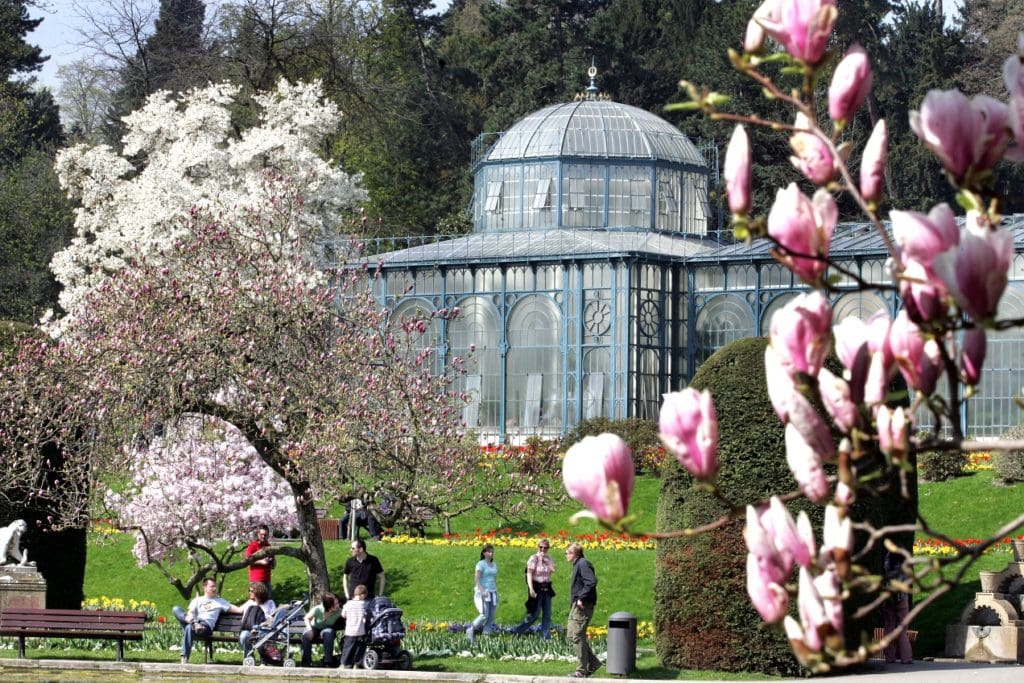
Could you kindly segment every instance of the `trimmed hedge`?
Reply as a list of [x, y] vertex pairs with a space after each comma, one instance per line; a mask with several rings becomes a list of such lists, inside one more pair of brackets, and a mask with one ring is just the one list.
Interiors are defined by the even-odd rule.
[[[787, 676], [808, 674], [797, 663], [781, 630], [765, 626], [748, 600], [745, 579], [746, 546], [742, 536], [743, 522], [735, 519], [716, 531], [692, 538], [659, 542], [656, 570], [654, 611], [657, 655], [667, 667], [739, 672], [748, 671]], [[719, 423], [719, 485], [728, 499], [739, 504], [794, 490], [796, 485], [785, 461], [784, 429], [768, 399], [764, 369], [765, 337], [739, 340], [718, 351], [700, 366], [690, 385], [697, 389], [709, 389], [714, 397]], [[663, 469], [657, 526], [662, 532], [708, 524], [728, 511], [718, 501], [695, 483], [671, 457]], [[904, 489], [899, 474], [893, 474], [877, 497], [865, 494], [849, 511], [854, 521], [870, 521], [875, 527], [912, 521], [916, 507], [916, 479], [913, 468], [905, 474], [910, 506], [893, 493]], [[846, 603], [846, 636], [848, 647], [856, 647], [881, 616], [872, 614], [855, 623], [850, 616], [865, 600], [858, 595]], [[824, 509], [801, 499], [787, 505], [794, 516], [801, 510], [806, 510], [820, 540]], [[861, 562], [871, 572], [880, 573], [883, 548], [879, 543]], [[855, 464], [862, 474], [881, 466], [878, 456], [866, 456]], [[910, 548], [912, 532], [893, 539], [899, 545]], [[826, 363], [837, 374], [842, 371], [833, 355]], [[854, 543], [862, 549], [867, 536], [857, 533]], [[898, 396], [903, 388], [897, 380], [889, 389]], [[791, 603], [791, 613], [796, 614], [795, 598]]]
[[637, 473], [640, 474], [645, 472], [656, 473], [664, 458], [657, 423], [651, 420], [635, 417], [617, 420], [601, 417], [586, 419], [578, 424], [563, 438], [563, 443], [567, 446], [574, 444], [586, 436], [594, 436], [607, 432], [617, 434], [626, 442], [633, 454]]
[[[1000, 483], [1008, 484], [1016, 482], [1024, 481], [1024, 450], [1015, 450], [1011, 451], [994, 451], [992, 455], [993, 468], [997, 473]], [[1001, 439], [1008, 440], [1024, 440], [1024, 425], [1017, 425], [1010, 428], [1001, 435]]]
[[[745, 583], [746, 548], [742, 536], [743, 520], [735, 520], [714, 532], [691, 538], [659, 542], [655, 586], [656, 651], [663, 665], [674, 668], [748, 672], [787, 676], [803, 674], [782, 631], [765, 627], [747, 597]], [[719, 422], [719, 485], [729, 500], [743, 503], [793, 489], [795, 485], [785, 461], [784, 430], [772, 408], [767, 393], [764, 369], [765, 338], [742, 339], [721, 349], [701, 365], [689, 386], [712, 391]], [[659, 532], [707, 524], [728, 511], [707, 492], [695, 486], [687, 473], [673, 459], [664, 466], [658, 514]], [[805, 502], [789, 506], [795, 515], [798, 509], [807, 509], [816, 528], [821, 527], [822, 510]]]

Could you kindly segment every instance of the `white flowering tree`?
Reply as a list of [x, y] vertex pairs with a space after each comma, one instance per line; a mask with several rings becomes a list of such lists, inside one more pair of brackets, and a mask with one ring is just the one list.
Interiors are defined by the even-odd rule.
[[[115, 489], [108, 489], [104, 502], [117, 526], [137, 535], [133, 553], [140, 566], [155, 565], [186, 600], [193, 594], [195, 587], [208, 575], [225, 573], [248, 566], [239, 556], [259, 523], [283, 530], [297, 526], [295, 503], [287, 482], [260, 459], [257, 452], [234, 426], [218, 420], [197, 415], [184, 415], [174, 422], [162, 425], [161, 434], [147, 441], [141, 437], [128, 454], [130, 482]], [[189, 575], [183, 578], [178, 568], [186, 567]]]
[[[125, 118], [126, 133], [121, 155], [106, 145], [78, 145], [61, 152], [55, 164], [61, 184], [81, 205], [75, 218], [76, 235], [69, 246], [55, 255], [50, 267], [63, 288], [59, 303], [72, 321], [84, 295], [112, 273], [140, 260], [158, 264], [186, 232], [184, 218], [197, 209], [220, 220], [233, 222], [243, 238], [269, 258], [280, 258], [323, 237], [336, 236], [353, 210], [365, 197], [357, 179], [323, 158], [319, 151], [324, 140], [336, 130], [341, 117], [336, 107], [324, 99], [318, 83], [289, 84], [282, 80], [273, 92], [254, 94], [251, 103], [238, 102], [240, 87], [219, 83], [178, 97], [163, 91], [149, 97], [145, 106]], [[251, 231], [238, 219], [270, 209], [286, 196], [266, 181], [269, 173], [301, 189], [302, 202], [279, 234]], [[249, 103], [255, 110], [256, 124], [239, 133], [236, 118]]]

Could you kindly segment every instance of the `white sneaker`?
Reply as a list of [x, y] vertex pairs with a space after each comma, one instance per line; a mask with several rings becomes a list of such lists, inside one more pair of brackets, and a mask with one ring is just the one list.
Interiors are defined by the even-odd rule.
[[470, 645], [472, 645], [474, 642], [475, 631], [473, 626], [469, 626], [466, 631], [466, 634]]

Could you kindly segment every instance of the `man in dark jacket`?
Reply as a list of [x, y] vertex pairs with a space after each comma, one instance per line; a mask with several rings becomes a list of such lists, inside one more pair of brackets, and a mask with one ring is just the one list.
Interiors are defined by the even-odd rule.
[[567, 627], [567, 638], [572, 645], [577, 655], [578, 665], [572, 676], [576, 678], [590, 677], [600, 666], [601, 662], [594, 654], [589, 644], [587, 636], [587, 628], [592, 617], [597, 599], [597, 580], [592, 564], [584, 558], [583, 547], [578, 543], [571, 543], [566, 550], [566, 557], [572, 568], [570, 583], [570, 608]]

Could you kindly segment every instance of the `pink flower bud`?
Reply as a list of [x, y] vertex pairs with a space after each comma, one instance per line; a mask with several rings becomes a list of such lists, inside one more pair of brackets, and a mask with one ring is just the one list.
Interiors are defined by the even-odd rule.
[[926, 339], [917, 325], [910, 320], [907, 310], [903, 309], [897, 316], [890, 327], [889, 346], [901, 373], [910, 387], [927, 395], [931, 394], [934, 390], [942, 369], [942, 361], [938, 344], [933, 340]]
[[943, 281], [959, 307], [978, 323], [995, 315], [998, 303], [1007, 284], [1009, 270], [1014, 254], [1014, 236], [1006, 230], [990, 229], [977, 212], [969, 211], [966, 218], [966, 226], [961, 236], [959, 247], [942, 253], [935, 259], [934, 268], [939, 278]]
[[766, 347], [765, 357], [766, 382], [770, 400], [775, 411], [781, 422], [786, 423], [789, 409], [788, 405], [794, 393], [799, 393], [788, 368], [784, 363], [781, 354], [773, 349], [770, 344]]
[[777, 21], [779, 16], [779, 0], [765, 0], [755, 12], [753, 18], [748, 22], [744, 38], [744, 51], [753, 54], [759, 54], [762, 50], [766, 35], [760, 20]]
[[803, 113], [797, 113], [795, 124], [797, 131], [792, 134], [789, 141], [791, 148], [796, 156], [790, 157], [791, 162], [795, 168], [816, 185], [825, 185], [836, 175], [836, 164], [828, 145], [817, 135], [810, 131], [810, 122]]
[[964, 181], [969, 171], [975, 173], [991, 169], [1001, 158], [1010, 141], [1006, 131], [1009, 124], [1009, 110], [1006, 105], [986, 96], [980, 95], [970, 100], [958, 90], [930, 90], [926, 96], [919, 111], [910, 111], [910, 124], [913, 131], [937, 157], [944, 168], [957, 184]]
[[860, 168], [860, 192], [867, 201], [879, 201], [883, 194], [885, 173], [887, 162], [887, 147], [888, 141], [886, 124], [884, 119], [880, 119], [876, 124], [865, 146]]
[[825, 296], [818, 289], [811, 292], [795, 297], [773, 315], [770, 326], [770, 338], [772, 347], [777, 351], [783, 364], [791, 372], [801, 372], [812, 376], [818, 373], [831, 347], [831, 308]]
[[986, 354], [986, 334], [983, 328], [973, 328], [964, 332], [961, 344], [960, 373], [962, 381], [969, 386], [974, 386], [979, 382]]
[[690, 387], [681, 391], [665, 394], [659, 417], [659, 427], [661, 439], [667, 449], [691, 475], [700, 480], [708, 480], [714, 478], [718, 468], [717, 456], [718, 424], [712, 397], [708, 391], [698, 392]]
[[902, 407], [891, 409], [883, 405], [878, 407], [876, 419], [878, 433], [879, 447], [882, 452], [888, 455], [895, 461], [900, 461], [906, 456], [909, 436], [909, 421]]
[[960, 236], [955, 215], [947, 204], [943, 203], [935, 206], [927, 215], [917, 212], [893, 210], [890, 214], [894, 239], [901, 249], [901, 255], [930, 267], [938, 255], [959, 243]]
[[747, 214], [751, 207], [751, 151], [749, 139], [743, 125], [737, 125], [734, 130], [727, 149], [724, 166], [724, 175], [729, 206], [732, 213], [743, 215]]
[[821, 631], [829, 622], [824, 603], [822, 598], [815, 586], [814, 580], [809, 570], [803, 567], [799, 570], [798, 589], [798, 610], [802, 627], [805, 635], [804, 642], [810, 650], [817, 652], [822, 649], [823, 643], [821, 636]]
[[768, 234], [778, 242], [783, 251], [779, 256], [780, 261], [807, 283], [817, 283], [826, 269], [826, 263], [818, 258], [828, 257], [832, 237], [838, 218], [838, 210], [832, 195], [824, 190], [818, 190], [811, 201], [799, 189], [795, 183], [791, 183], [785, 190], [779, 190], [768, 217]]
[[768, 508], [761, 513], [761, 525], [767, 532], [780, 556], [785, 558], [785, 567], [792, 567], [794, 562], [801, 566], [809, 566], [815, 559], [815, 544], [809, 519], [804, 511], [799, 514], [801, 521], [799, 525], [793, 519], [789, 511], [777, 496], [771, 496]]
[[826, 505], [825, 510], [823, 534], [822, 553], [827, 556], [835, 555], [836, 551], [841, 551], [845, 554], [853, 550], [853, 537], [851, 521], [849, 517], [840, 515], [840, 509], [833, 505]]
[[842, 378], [837, 377], [827, 369], [823, 367], [818, 374], [819, 387], [822, 401], [837, 427], [845, 433], [849, 433], [856, 424], [858, 416], [857, 406], [850, 398], [850, 387]]
[[582, 504], [603, 521], [614, 524], [624, 517], [627, 512], [634, 483], [635, 469], [630, 450], [620, 437], [609, 433], [585, 437], [568, 450], [563, 461], [562, 470], [564, 485], [570, 496]]
[[747, 573], [747, 591], [752, 604], [763, 620], [768, 623], [775, 623], [783, 619], [787, 615], [789, 604], [789, 599], [787, 591], [773, 579], [772, 565], [752, 554], [748, 554], [746, 567]]
[[854, 42], [836, 68], [829, 89], [829, 112], [832, 120], [845, 122], [851, 120], [870, 92], [872, 81], [872, 73], [869, 59], [863, 48]]
[[822, 503], [828, 495], [828, 485], [819, 451], [810, 445], [804, 436], [794, 423], [790, 422], [785, 429], [785, 438], [787, 463], [801, 490], [808, 499], [816, 503]]
[[777, 0], [775, 7], [761, 17], [756, 12], [754, 17], [774, 39], [778, 41], [791, 56], [810, 65], [815, 65], [822, 59], [838, 13], [835, 4], [835, 0]]

